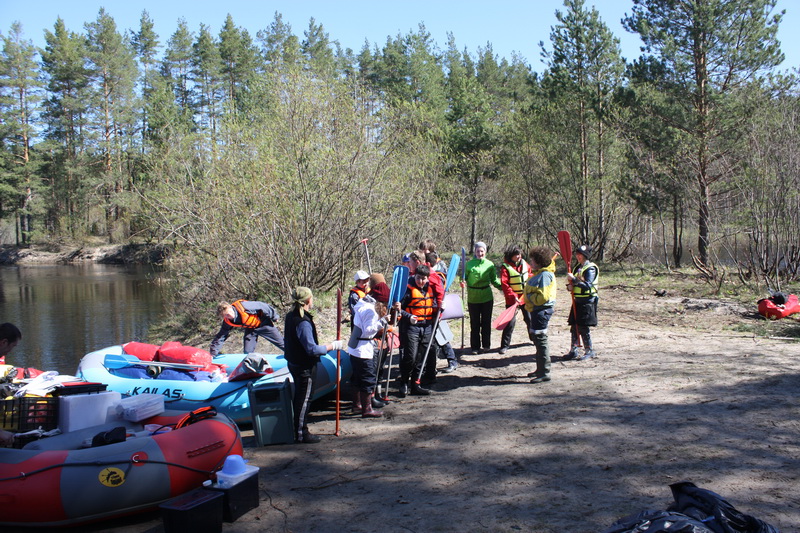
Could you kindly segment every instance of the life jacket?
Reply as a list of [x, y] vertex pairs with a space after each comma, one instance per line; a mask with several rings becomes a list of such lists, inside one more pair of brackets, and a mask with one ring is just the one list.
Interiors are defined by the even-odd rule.
[[509, 286], [518, 296], [523, 294], [524, 286], [529, 276], [529, 269], [528, 264], [522, 259], [520, 267], [521, 271], [517, 271], [514, 266], [504, 262], [504, 266], [508, 272], [508, 279]]
[[588, 289], [581, 287], [577, 285], [573, 285], [573, 294], [575, 298], [587, 298], [596, 297], [598, 293], [597, 288], [599, 277], [599, 269], [596, 264], [588, 261], [582, 265], [581, 264], [576, 276], [578, 278], [583, 279], [584, 272], [593, 266], [597, 271], [597, 276], [591, 284]]
[[350, 289], [350, 293], [354, 293], [359, 297], [357, 298], [362, 299], [367, 293], [366, 291], [362, 289], [357, 286], [356, 286]]
[[429, 282], [423, 290], [418, 288], [416, 284], [409, 284], [408, 289], [411, 297], [406, 307], [406, 311], [417, 318], [418, 321], [425, 321], [430, 320], [433, 316], [435, 307], [434, 300], [434, 294]]
[[261, 326], [262, 320], [258, 314], [249, 314], [244, 308], [242, 302], [244, 300], [236, 300], [231, 304], [238, 313], [242, 324], [237, 324], [225, 317], [224, 322], [233, 327], [237, 327], [251, 329], [255, 329]]

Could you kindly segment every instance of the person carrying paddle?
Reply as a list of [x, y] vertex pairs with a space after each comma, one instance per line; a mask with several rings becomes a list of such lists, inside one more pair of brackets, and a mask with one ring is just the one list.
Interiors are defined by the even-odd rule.
[[529, 337], [536, 348], [535, 360], [536, 364], [536, 371], [529, 374], [532, 383], [536, 384], [550, 381], [550, 360], [548, 346], [548, 325], [553, 313], [556, 300], [556, 284], [554, 255], [552, 251], [544, 247], [535, 247], [530, 250], [529, 255], [530, 264], [533, 271], [531, 276], [525, 284], [523, 299], [526, 309], [530, 312]]
[[[22, 337], [21, 331], [13, 324], [9, 323], [0, 324], [0, 364], [5, 363], [5, 356], [9, 354], [18, 344]], [[5, 446], [9, 446], [13, 444], [14, 434], [10, 432], [0, 429], [0, 445]]]
[[[501, 289], [505, 297], [506, 308], [521, 305], [524, 288], [525, 284], [532, 274], [531, 266], [522, 258], [522, 250], [517, 246], [513, 246], [504, 252], [504, 261], [500, 269], [500, 279]], [[510, 346], [516, 320], [516, 313], [503, 331], [501, 338], [500, 354], [506, 353]], [[522, 314], [526, 327], [530, 327], [530, 313], [523, 305]]]
[[352, 369], [351, 385], [356, 389], [353, 405], [354, 411], [359, 411], [363, 418], [377, 418], [382, 416], [382, 412], [375, 410], [373, 402], [376, 383], [376, 338], [388, 324], [387, 318], [390, 289], [384, 282], [380, 282], [373, 286], [371, 291], [356, 304], [353, 322], [353, 329], [346, 350], [350, 357]]
[[233, 328], [244, 328], [243, 353], [248, 354], [253, 352], [256, 348], [258, 337], [263, 337], [282, 351], [284, 350], [284, 340], [282, 335], [275, 325], [279, 318], [278, 314], [273, 307], [268, 304], [259, 301], [237, 300], [232, 303], [222, 302], [217, 306], [217, 313], [223, 321], [219, 331], [213, 339], [209, 351], [212, 357], [218, 355]]
[[[569, 314], [569, 324], [575, 327], [571, 327], [571, 350], [564, 356], [564, 360], [586, 360], [596, 356], [595, 352], [592, 347], [590, 328], [597, 325], [597, 312], [598, 298], [597, 283], [599, 275], [599, 267], [590, 261], [592, 252], [591, 246], [584, 244], [577, 248], [574, 253], [578, 262], [573, 273], [567, 273], [568, 280], [567, 289], [574, 294], [574, 313]], [[585, 353], [579, 357], [578, 350], [582, 338]]]
[[467, 291], [467, 301], [470, 318], [470, 346], [472, 355], [489, 352], [491, 344], [491, 330], [493, 299], [492, 286], [501, 290], [501, 285], [494, 264], [485, 257], [487, 250], [486, 244], [479, 241], [474, 244], [474, 257], [467, 262], [465, 268], [465, 278], [462, 282], [462, 288], [466, 283]]
[[320, 357], [333, 350], [342, 350], [345, 341], [337, 340], [327, 344], [318, 344], [317, 330], [311, 312], [313, 305], [313, 295], [310, 288], [299, 286], [292, 291], [292, 308], [285, 318], [285, 357], [294, 382], [294, 395], [293, 400], [295, 443], [318, 443], [321, 437], [310, 433], [307, 424], [307, 416], [310, 402], [313, 392], [313, 379]]
[[415, 268], [415, 273], [401, 302], [396, 303], [395, 308], [401, 311], [400, 331], [401, 345], [403, 349], [400, 365], [400, 385], [398, 394], [401, 398], [406, 396], [409, 392], [413, 395], [430, 395], [430, 390], [422, 387], [416, 380], [416, 376], [420, 375], [422, 368], [422, 360], [426, 349], [432, 338], [435, 319], [438, 308], [433, 286], [429, 281], [430, 269], [427, 265], [417, 264]]

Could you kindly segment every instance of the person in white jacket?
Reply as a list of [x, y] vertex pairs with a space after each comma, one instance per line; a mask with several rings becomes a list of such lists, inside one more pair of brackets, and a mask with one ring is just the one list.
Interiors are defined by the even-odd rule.
[[389, 299], [390, 289], [384, 282], [380, 282], [371, 288], [370, 292], [359, 301], [354, 308], [353, 330], [346, 350], [350, 357], [352, 369], [351, 384], [355, 388], [353, 408], [356, 412], [360, 411], [363, 418], [377, 418], [382, 416], [382, 411], [374, 409], [372, 404], [376, 383], [376, 368], [375, 357], [376, 343], [375, 339], [387, 325], [387, 306]]

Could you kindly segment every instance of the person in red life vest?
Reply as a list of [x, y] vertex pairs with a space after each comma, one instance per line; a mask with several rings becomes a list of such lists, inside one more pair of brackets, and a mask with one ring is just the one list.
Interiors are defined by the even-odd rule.
[[363, 298], [369, 291], [370, 274], [363, 270], [358, 270], [354, 275], [355, 286], [351, 289], [348, 297], [347, 304], [350, 315], [350, 326], [352, 330], [353, 325], [354, 309], [359, 300]]
[[[504, 261], [500, 269], [500, 278], [501, 290], [505, 297], [506, 308], [520, 305], [523, 318], [527, 329], [530, 324], [530, 312], [525, 309], [522, 300], [525, 284], [532, 274], [531, 266], [522, 258], [522, 251], [517, 245], [508, 249], [504, 254]], [[500, 355], [506, 353], [510, 346], [517, 318], [515, 314], [504, 330], [501, 337]]]
[[209, 351], [212, 357], [218, 355], [233, 328], [244, 328], [243, 353], [248, 354], [256, 350], [258, 336], [263, 337], [282, 351], [284, 350], [284, 339], [279, 330], [275, 325], [279, 318], [278, 314], [273, 307], [268, 304], [259, 301], [237, 300], [232, 303], [222, 302], [217, 306], [217, 313], [223, 321], [219, 331], [213, 339]]
[[400, 381], [399, 396], [404, 397], [410, 392], [414, 395], [430, 395], [430, 390], [422, 387], [416, 381], [422, 368], [422, 359], [433, 334], [433, 326], [438, 309], [432, 285], [429, 281], [430, 269], [427, 265], [419, 265], [415, 269], [413, 280], [409, 284], [405, 295], [402, 301], [395, 304], [396, 308], [401, 312], [400, 329], [401, 344], [403, 349], [400, 365]]
[[[5, 363], [5, 356], [9, 354], [18, 344], [22, 337], [21, 331], [13, 324], [9, 323], [0, 324], [0, 364]], [[0, 445], [5, 446], [9, 446], [13, 444], [14, 434], [10, 432], [0, 429]]]
[[[383, 282], [379, 282], [372, 287], [371, 291], [356, 304], [352, 332], [347, 347], [347, 352], [350, 356], [352, 371], [351, 384], [356, 389], [353, 405], [354, 411], [360, 411], [363, 418], [377, 418], [382, 416], [382, 412], [374, 409], [374, 395], [377, 379], [376, 373], [377, 347], [376, 339], [387, 326], [388, 303], [390, 295], [390, 288]], [[381, 402], [381, 406], [386, 405]]]

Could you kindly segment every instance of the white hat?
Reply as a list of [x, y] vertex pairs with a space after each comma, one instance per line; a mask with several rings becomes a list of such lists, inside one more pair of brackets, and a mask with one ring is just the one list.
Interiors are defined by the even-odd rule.
[[367, 272], [362, 270], [358, 270], [355, 274], [354, 277], [354, 281], [356, 281], [365, 280], [370, 278], [370, 276]]

